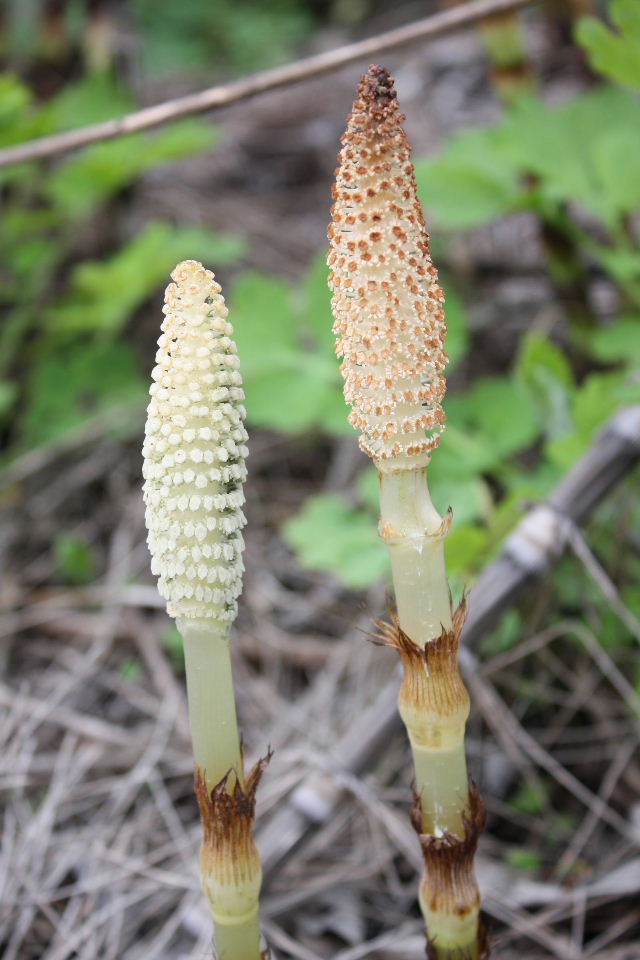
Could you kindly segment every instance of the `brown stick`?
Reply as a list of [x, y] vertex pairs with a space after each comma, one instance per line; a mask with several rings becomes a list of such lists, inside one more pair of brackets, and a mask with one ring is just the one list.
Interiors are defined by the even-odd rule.
[[219, 109], [274, 89], [324, 74], [357, 60], [371, 57], [380, 52], [421, 40], [431, 39], [475, 23], [493, 15], [518, 10], [534, 0], [476, 0], [370, 38], [276, 68], [260, 72], [230, 83], [213, 87], [134, 112], [122, 117], [26, 142], [0, 151], [0, 168], [55, 155], [94, 143], [159, 126], [171, 120], [210, 110]]

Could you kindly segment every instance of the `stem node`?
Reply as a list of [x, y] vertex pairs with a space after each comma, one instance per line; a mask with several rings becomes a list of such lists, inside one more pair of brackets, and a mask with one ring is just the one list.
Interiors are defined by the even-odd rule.
[[379, 638], [398, 651], [405, 669], [398, 700], [398, 707], [409, 736], [414, 760], [417, 793], [422, 805], [422, 831], [432, 834], [461, 834], [463, 830], [463, 817], [468, 807], [468, 793], [464, 743], [465, 727], [470, 708], [469, 697], [460, 674], [458, 664], [458, 645], [466, 614], [466, 602], [464, 599], [453, 614], [451, 630], [443, 629], [440, 635], [420, 647], [403, 631], [396, 615], [390, 624], [379, 623]]
[[430, 950], [428, 957], [434, 960], [479, 960], [488, 955], [485, 936], [479, 919], [480, 895], [473, 867], [473, 862], [479, 836], [484, 826], [486, 816], [485, 805], [474, 783], [469, 788], [467, 811], [462, 816], [463, 830], [461, 837], [448, 832], [438, 836], [423, 832], [420, 798], [415, 795], [412, 816], [413, 825], [419, 836], [425, 867], [420, 888], [420, 905], [425, 919]]
[[195, 787], [203, 828], [203, 838], [200, 855], [200, 874], [203, 891], [208, 901], [215, 924], [218, 955], [223, 960], [236, 960], [242, 950], [247, 957], [259, 955], [259, 937], [258, 901], [262, 877], [262, 871], [258, 851], [253, 838], [256, 792], [263, 772], [271, 757], [271, 751], [249, 773], [244, 788], [231, 770], [210, 790], [203, 770], [197, 765], [195, 772]]

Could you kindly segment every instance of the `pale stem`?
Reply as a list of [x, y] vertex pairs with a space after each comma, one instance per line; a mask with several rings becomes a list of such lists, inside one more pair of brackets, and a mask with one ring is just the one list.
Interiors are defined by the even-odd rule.
[[258, 910], [251, 918], [244, 918], [242, 924], [223, 924], [218, 921], [215, 925], [215, 943], [217, 960], [250, 960], [261, 957], [260, 944], [260, 931]]
[[436, 960], [448, 960], [452, 957], [460, 957], [466, 960], [479, 960], [480, 955], [478, 938], [479, 918], [479, 910], [475, 909], [468, 912], [463, 917], [432, 912], [421, 902], [421, 907], [426, 923], [429, 938]]
[[380, 471], [380, 534], [389, 547], [398, 618], [403, 631], [420, 647], [440, 635], [443, 629], [451, 630], [451, 607], [444, 560], [444, 542], [447, 528], [431, 501], [426, 480], [426, 467], [416, 470]]
[[[189, 714], [195, 764], [202, 770], [209, 792], [232, 770], [227, 786], [231, 794], [237, 780], [244, 789], [245, 784], [233, 685], [228, 626], [211, 619], [185, 619], [176, 621], [184, 642]], [[240, 870], [230, 871], [236, 878], [236, 884], [227, 885], [213, 866], [211, 875], [201, 872], [201, 881], [211, 908], [215, 929], [216, 954], [219, 960], [261, 960], [258, 903], [261, 872], [258, 862], [257, 871], [247, 869], [245, 878]], [[221, 865], [223, 878], [229, 875], [228, 865]]]
[[442, 835], [446, 832], [462, 837], [464, 833], [463, 815], [468, 809], [468, 779], [464, 743], [462, 738], [459, 743], [447, 749], [430, 749], [411, 742], [415, 773], [416, 791], [420, 797], [423, 820], [423, 832], [438, 836]]
[[[417, 645], [422, 647], [452, 628], [451, 604], [445, 568], [444, 544], [449, 527], [433, 506], [427, 484], [426, 467], [394, 471], [379, 470], [380, 488], [380, 534], [389, 547], [398, 619], [403, 632]], [[417, 792], [421, 800], [424, 831], [436, 835], [449, 832], [461, 837], [464, 833], [462, 818], [468, 807], [468, 781], [464, 745], [464, 721], [452, 727], [443, 716], [439, 745], [425, 744], [420, 730], [408, 729], [413, 754]]]
[[[203, 772], [210, 790], [233, 770], [243, 786], [244, 781], [232, 675], [228, 627], [212, 619], [185, 619], [176, 621], [184, 642], [189, 716], [195, 763]], [[233, 789], [234, 779], [230, 777], [229, 788]]]

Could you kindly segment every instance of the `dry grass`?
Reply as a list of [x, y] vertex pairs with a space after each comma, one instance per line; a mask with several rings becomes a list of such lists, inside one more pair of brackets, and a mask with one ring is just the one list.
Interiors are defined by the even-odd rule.
[[[46, 509], [53, 485], [50, 463], [23, 479], [21, 507], [6, 516], [6, 537], [21, 562], [3, 581], [5, 681], [1, 687], [3, 811], [0, 938], [5, 960], [191, 958], [211, 956], [211, 928], [197, 884], [196, 857], [199, 836], [183, 685], [163, 638], [170, 626], [148, 576], [136, 447], [97, 439], [58, 460], [56, 516]], [[265, 929], [278, 955], [299, 958], [418, 958], [424, 949], [415, 895], [419, 853], [408, 819], [410, 762], [400, 729], [379, 748], [373, 768], [356, 777], [359, 745], [371, 733], [372, 717], [390, 708], [398, 683], [396, 658], [364, 641], [363, 634], [385, 607], [381, 590], [360, 598], [344, 593], [333, 581], [300, 573], [276, 534], [277, 521], [306, 486], [295, 478], [296, 448], [287, 448], [291, 477], [274, 481], [283, 450], [258, 436], [247, 554], [247, 584], [235, 639], [237, 687], [249, 761], [272, 747], [276, 753], [262, 783], [258, 814], [260, 843], [267, 862], [264, 907]], [[480, 852], [479, 869], [497, 957], [629, 960], [638, 956], [640, 920], [638, 697], [630, 682], [634, 648], [611, 655], [599, 641], [597, 616], [586, 599], [583, 614], [559, 619], [551, 586], [527, 601], [529, 624], [519, 645], [480, 659], [467, 649], [463, 662], [474, 705], [470, 733], [471, 767], [488, 801], [489, 821]], [[69, 590], [56, 585], [45, 545], [51, 523], [71, 525], [91, 501], [97, 504], [82, 530], [103, 554], [104, 574], [90, 588]], [[637, 633], [637, 622], [583, 538], [575, 536], [571, 573], [585, 597], [606, 590], [613, 612]], [[512, 865], [514, 849], [530, 851], [540, 859], [536, 872]], [[512, 803], [524, 785], [536, 801]], [[619, 517], [630, 497], [623, 492], [617, 499]], [[104, 476], [105, 459], [115, 466]]]

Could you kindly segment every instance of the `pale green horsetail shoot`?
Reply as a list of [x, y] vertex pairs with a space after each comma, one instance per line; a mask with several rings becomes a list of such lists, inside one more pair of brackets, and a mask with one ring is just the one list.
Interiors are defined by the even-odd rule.
[[430, 954], [436, 960], [477, 960], [486, 953], [479, 921], [479, 893], [473, 870], [473, 858], [485, 811], [476, 790], [469, 788], [463, 739], [470, 702], [458, 669], [457, 650], [464, 619], [464, 605], [453, 614], [445, 570], [444, 547], [452, 516], [441, 517], [430, 500], [426, 470], [443, 428], [444, 369], [446, 365], [444, 299], [430, 255], [429, 238], [417, 194], [413, 167], [391, 76], [383, 68], [372, 66], [362, 80], [341, 144], [329, 233], [332, 305], [346, 401], [352, 407], [349, 420], [360, 432], [360, 446], [374, 461], [380, 480], [380, 534], [389, 549], [398, 616], [381, 628], [385, 641], [399, 651], [405, 671], [398, 705], [411, 742], [415, 771], [416, 797], [413, 820], [420, 837], [425, 866], [420, 892]]
[[237, 601], [242, 589], [243, 515], [246, 445], [244, 397], [237, 353], [225, 303], [213, 274], [194, 260], [178, 264], [166, 291], [164, 313], [151, 389], [143, 452], [144, 496], [152, 568], [169, 614], [175, 618], [184, 642], [189, 712], [195, 763], [195, 783], [203, 826], [200, 871], [202, 886], [211, 908], [219, 960], [257, 960], [261, 957], [258, 904], [262, 872], [252, 833], [256, 790], [264, 761], [245, 778], [237, 721], [228, 635], [237, 612]]

